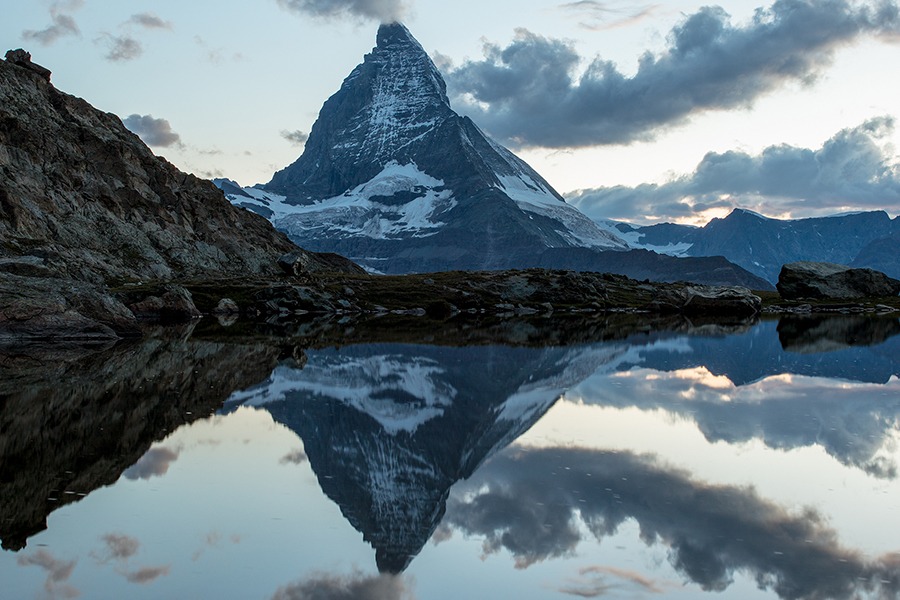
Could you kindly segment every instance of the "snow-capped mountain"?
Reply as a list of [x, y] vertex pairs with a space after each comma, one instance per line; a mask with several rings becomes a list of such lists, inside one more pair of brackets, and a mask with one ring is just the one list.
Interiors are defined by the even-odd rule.
[[261, 214], [303, 247], [338, 252], [376, 271], [391, 272], [530, 266], [528, 258], [547, 248], [575, 247], [624, 250], [628, 246], [613, 232], [601, 228], [567, 202], [530, 166], [484, 134], [469, 118], [458, 115], [451, 109], [443, 78], [424, 49], [401, 23], [380, 26], [375, 47], [344, 81], [340, 90], [325, 102], [300, 159], [276, 174], [267, 185], [243, 189], [232, 181], [216, 180], [232, 202]]
[[721, 256], [772, 283], [776, 282], [782, 265], [798, 261], [812, 261], [829, 262], [879, 270], [893, 277], [900, 277], [900, 218], [891, 219], [884, 210], [793, 220], [774, 219], [745, 209], [736, 209], [725, 218], [712, 220], [702, 228], [664, 223], [646, 227], [637, 227], [622, 223], [599, 223], [601, 227], [611, 228], [632, 246], [675, 256]]
[[343, 514], [375, 549], [377, 565], [382, 572], [401, 572], [422, 548], [441, 521], [451, 485], [471, 475], [479, 465], [527, 431], [567, 390], [605, 366], [621, 363], [625, 352], [620, 345], [561, 348], [521, 348], [486, 346], [464, 348], [387, 344], [308, 352], [303, 370], [281, 365], [264, 383], [232, 395], [225, 407], [255, 406], [270, 412], [275, 419], [295, 431], [303, 440], [305, 452], [324, 492], [339, 505]]
[[721, 285], [743, 285], [752, 289], [768, 289], [772, 285], [720, 257], [680, 258], [644, 251], [632, 252], [615, 227], [598, 225], [564, 200], [556, 190], [526, 163], [482, 132], [471, 120], [452, 111], [444, 80], [430, 57], [404, 26], [396, 23], [379, 27], [376, 46], [344, 81], [339, 91], [325, 102], [299, 160], [275, 174], [270, 183], [244, 188], [231, 180], [214, 180], [233, 203], [263, 215], [305, 249], [340, 254], [375, 272], [396, 274], [453, 270], [495, 270], [533, 267], [619, 273], [633, 278]]

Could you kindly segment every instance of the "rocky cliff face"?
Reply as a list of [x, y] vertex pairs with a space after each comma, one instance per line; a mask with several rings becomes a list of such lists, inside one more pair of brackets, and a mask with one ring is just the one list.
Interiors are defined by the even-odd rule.
[[18, 335], [48, 335], [74, 321], [85, 335], [105, 335], [128, 328], [129, 311], [105, 294], [104, 286], [111, 281], [236, 277], [279, 274], [278, 257], [299, 249], [261, 218], [231, 205], [212, 183], [181, 172], [154, 154], [113, 115], [99, 111], [83, 100], [58, 91], [42, 75], [21, 62], [0, 61], [0, 329]]
[[325, 102], [300, 159], [275, 175], [267, 185], [241, 191], [220, 181], [232, 201], [262, 214], [304, 247], [337, 252], [385, 273], [398, 273], [461, 269], [490, 269], [534, 266], [527, 259], [548, 248], [571, 247], [624, 250], [627, 246], [613, 234], [598, 227], [575, 208], [567, 204], [546, 180], [520, 159], [485, 135], [471, 120], [455, 113], [450, 106], [443, 78], [423, 48], [402, 24], [380, 26], [376, 47], [346, 79], [340, 90]]

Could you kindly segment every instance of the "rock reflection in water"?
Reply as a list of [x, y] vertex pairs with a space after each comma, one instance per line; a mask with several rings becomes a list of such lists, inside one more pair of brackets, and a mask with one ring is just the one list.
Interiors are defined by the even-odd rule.
[[231, 392], [264, 379], [277, 363], [278, 351], [269, 345], [239, 345], [187, 340], [190, 331], [167, 331], [163, 335], [121, 345], [26, 347], [0, 349], [0, 537], [4, 549], [18, 550], [25, 547], [26, 539], [46, 527], [46, 518], [52, 511], [118, 479], [123, 472], [138, 461], [155, 440], [159, 440], [179, 426], [215, 412]]
[[782, 346], [786, 351], [810, 354], [835, 351], [857, 346], [871, 346], [881, 344], [900, 333], [900, 320], [867, 316], [827, 316], [817, 315], [795, 316], [783, 316], [778, 325], [778, 334]]

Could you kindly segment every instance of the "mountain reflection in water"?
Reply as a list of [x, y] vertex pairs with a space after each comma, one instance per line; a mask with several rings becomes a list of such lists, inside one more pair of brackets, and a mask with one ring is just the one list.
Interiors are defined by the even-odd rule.
[[[664, 414], [694, 426], [707, 441], [710, 458], [747, 443], [775, 453], [819, 448], [843, 470], [898, 489], [896, 444], [900, 436], [900, 323], [896, 319], [798, 318], [726, 326], [674, 322], [650, 327], [637, 321], [573, 328], [566, 345], [541, 346], [532, 325], [502, 325], [499, 343], [483, 330], [459, 329], [402, 334], [344, 324], [291, 335], [227, 337], [170, 332], [123, 346], [0, 351], [0, 535], [5, 549], [21, 551], [55, 509], [90, 496], [92, 489], [151, 479], [159, 486], [185, 445], [153, 445], [174, 430], [222, 408], [213, 420], [245, 418], [247, 409], [262, 410], [299, 437], [304, 449], [285, 454], [281, 462], [310, 468], [318, 487], [374, 550], [379, 576], [348, 563], [349, 575], [329, 574], [335, 565], [308, 565], [303, 579], [258, 582], [251, 595], [278, 588], [272, 598], [319, 597], [456, 597], [480, 593], [441, 588], [442, 577], [414, 559], [479, 539], [484, 557], [509, 554], [513, 572], [485, 562], [496, 573], [470, 585], [524, 587], [532, 597], [684, 593], [688, 582], [696, 593], [752, 588], [784, 598], [894, 597], [900, 590], [900, 549], [857, 549], [815, 496], [790, 504], [767, 497], [765, 481], [707, 482], [676, 454], [661, 456], [639, 450], [645, 432], [633, 430], [634, 449], [611, 449], [603, 439], [582, 440], [564, 424], [547, 439], [538, 424], [564, 404], [586, 416], [576, 426], [590, 429], [593, 414]], [[666, 566], [627, 570], [592, 544], [626, 535], [632, 523], [638, 527], [640, 543], [652, 550], [663, 548]], [[30, 554], [0, 553], [3, 580], [35, 565], [66, 567], [71, 564], [42, 549]], [[178, 581], [179, 568], [159, 564], [141, 585], [163, 587]], [[528, 573], [541, 571], [558, 583], [535, 587]], [[108, 531], [103, 538], [110, 548], [132, 538]], [[361, 343], [335, 349], [333, 340], [347, 338], [349, 330]], [[288, 518], [302, 523], [305, 510], [300, 505]], [[858, 491], [862, 512], [871, 491]], [[477, 345], [456, 345], [461, 335]], [[40, 537], [53, 539], [54, 525]], [[574, 560], [585, 552], [596, 560]], [[566, 578], [558, 570], [573, 564]], [[243, 555], [241, 561], [267, 560]]]

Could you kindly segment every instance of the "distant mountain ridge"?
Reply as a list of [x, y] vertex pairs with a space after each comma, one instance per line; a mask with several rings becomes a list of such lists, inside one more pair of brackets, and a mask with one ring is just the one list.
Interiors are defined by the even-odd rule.
[[736, 209], [725, 218], [714, 219], [702, 228], [667, 223], [641, 227], [621, 223], [612, 226], [632, 245], [676, 256], [721, 256], [772, 283], [776, 282], [782, 265], [799, 261], [829, 262], [862, 268], [873, 268], [896, 278], [900, 277], [900, 217], [892, 219], [883, 210], [794, 220], [780, 220], [742, 209]]
[[[492, 270], [537, 267], [600, 271], [591, 261], [601, 251], [626, 251], [630, 249], [614, 229], [599, 226], [566, 201], [548, 182], [517, 156], [485, 135], [473, 121], [452, 111], [442, 76], [427, 53], [403, 25], [396, 23], [379, 27], [376, 46], [346, 78], [339, 91], [325, 102], [300, 158], [263, 185], [247, 188], [225, 179], [215, 181], [233, 203], [263, 215], [305, 249], [339, 253], [374, 271], [393, 274], [453, 270]], [[769, 285], [738, 268], [719, 270], [713, 280], [705, 276], [708, 266], [696, 262], [653, 259], [642, 253], [608, 262], [623, 266], [617, 273], [664, 281], [684, 280], [689, 272], [698, 283], [740, 284], [759, 289]]]

